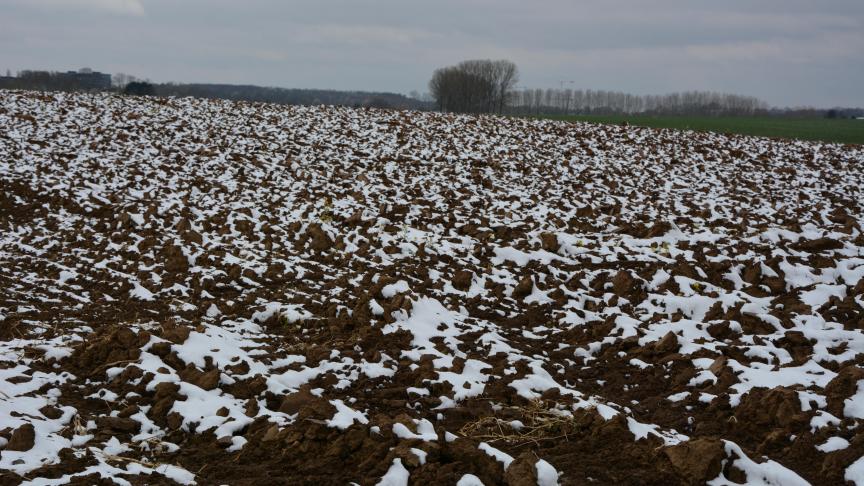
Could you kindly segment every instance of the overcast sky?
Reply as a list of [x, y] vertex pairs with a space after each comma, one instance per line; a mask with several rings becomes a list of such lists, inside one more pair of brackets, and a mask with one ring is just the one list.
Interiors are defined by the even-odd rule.
[[507, 58], [520, 67], [520, 86], [593, 88], [649, 94], [686, 90], [711, 90], [758, 96], [774, 105], [864, 106], [864, 0], [441, 0], [431, 1], [389, 0], [0, 0], [0, 70], [40, 69], [65, 70], [87, 66], [105, 72], [124, 72], [158, 81], [243, 83], [286, 87], [348, 89], [406, 92], [425, 91], [432, 69], [470, 58]]

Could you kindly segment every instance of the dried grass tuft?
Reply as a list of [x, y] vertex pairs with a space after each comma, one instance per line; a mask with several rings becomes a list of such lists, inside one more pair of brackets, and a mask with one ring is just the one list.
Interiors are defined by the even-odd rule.
[[523, 427], [513, 427], [513, 420], [500, 418], [496, 416], [483, 417], [464, 425], [460, 430], [460, 435], [489, 442], [504, 442], [510, 445], [522, 445], [530, 443], [537, 444], [542, 441], [568, 439], [571, 435], [575, 435], [584, 428], [586, 423], [584, 419], [595, 412], [592, 408], [570, 412], [555, 408], [554, 404], [550, 406], [540, 400], [536, 400], [523, 407], [508, 407], [509, 416], [520, 416]]

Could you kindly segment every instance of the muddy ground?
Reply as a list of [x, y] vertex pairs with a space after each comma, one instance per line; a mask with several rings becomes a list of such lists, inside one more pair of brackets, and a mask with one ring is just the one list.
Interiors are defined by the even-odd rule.
[[861, 147], [615, 126], [328, 107], [291, 107], [216, 101], [0, 91], [0, 484], [510, 484], [864, 484], [864, 236], [861, 229], [864, 151]]

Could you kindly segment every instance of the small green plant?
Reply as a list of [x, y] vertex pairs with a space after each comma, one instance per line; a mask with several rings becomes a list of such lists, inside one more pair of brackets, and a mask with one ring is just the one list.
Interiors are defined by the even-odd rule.
[[327, 198], [324, 208], [322, 212], [319, 216], [319, 220], [323, 223], [331, 223], [333, 220], [333, 214], [331, 201]]
[[295, 334], [293, 333], [306, 334], [308, 330], [301, 325], [301, 321], [292, 321], [288, 316], [283, 314], [279, 318], [279, 322], [280, 326], [284, 329], [286, 333]]
[[651, 250], [659, 254], [664, 255], [669, 255], [671, 246], [668, 242], [664, 242], [660, 245], [657, 245], [656, 242], [652, 242], [651, 247], [650, 245]]

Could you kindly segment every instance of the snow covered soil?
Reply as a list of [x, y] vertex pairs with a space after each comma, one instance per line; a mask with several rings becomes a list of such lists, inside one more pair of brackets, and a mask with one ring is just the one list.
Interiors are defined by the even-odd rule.
[[0, 91], [0, 482], [32, 484], [417, 484], [821, 484], [864, 483], [864, 234], [864, 151], [861, 147], [637, 128], [425, 113], [235, 103], [216, 101]]

